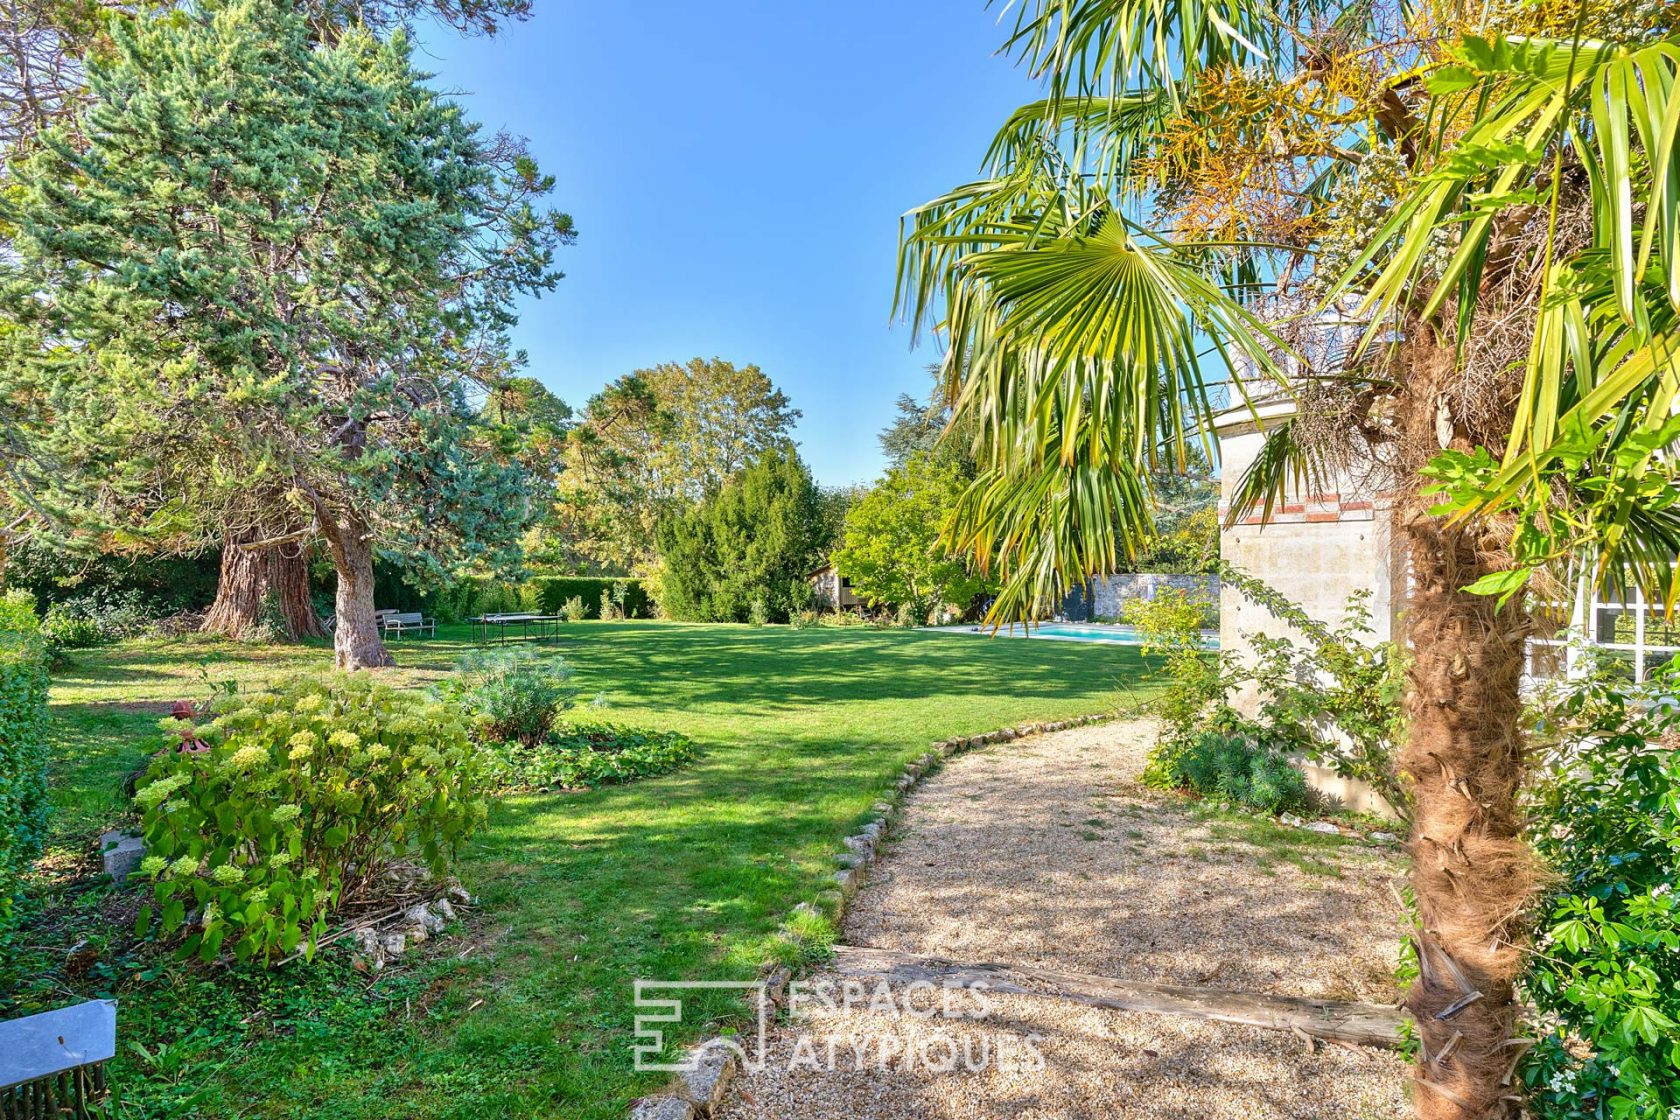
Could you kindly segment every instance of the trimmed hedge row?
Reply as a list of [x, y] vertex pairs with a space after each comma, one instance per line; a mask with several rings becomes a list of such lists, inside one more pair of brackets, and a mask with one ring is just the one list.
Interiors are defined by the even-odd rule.
[[440, 589], [418, 590], [403, 583], [400, 569], [380, 563], [376, 565], [376, 601], [381, 608], [424, 612], [446, 623], [462, 622], [479, 614], [512, 611], [537, 611], [556, 615], [564, 603], [574, 595], [582, 598], [589, 618], [598, 618], [602, 593], [621, 583], [626, 587], [624, 606], [627, 617], [646, 618], [654, 616], [654, 606], [641, 580], [624, 577], [537, 577], [521, 583], [474, 577], [461, 578]]
[[545, 613], [558, 613], [562, 605], [573, 596], [581, 597], [588, 611], [588, 617], [598, 619], [603, 591], [610, 594], [615, 584], [624, 584], [626, 591], [623, 607], [626, 617], [650, 617], [654, 614], [651, 600], [641, 580], [613, 577], [546, 577], [533, 580], [527, 587], [534, 588], [541, 610]]
[[47, 807], [47, 743], [46, 728], [48, 679], [46, 651], [37, 631], [32, 610], [23, 607], [14, 593], [0, 603], [0, 936], [11, 928], [22, 874], [40, 852], [44, 837]]

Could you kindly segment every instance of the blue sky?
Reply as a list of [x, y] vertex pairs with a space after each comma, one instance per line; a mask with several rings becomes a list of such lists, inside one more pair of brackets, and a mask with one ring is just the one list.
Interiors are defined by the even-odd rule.
[[973, 177], [992, 134], [1010, 110], [1035, 95], [1027, 76], [995, 53], [1007, 33], [981, 0], [860, 0], [846, 5], [803, 0], [646, 0], [601, 4], [537, 0], [535, 17], [491, 39], [464, 39], [442, 30], [427, 30], [420, 59], [483, 125], [525, 135], [543, 169], [559, 179], [554, 202], [574, 216], [580, 243], [561, 254], [566, 276], [555, 293], [525, 304], [515, 341], [530, 354], [530, 371], [576, 408], [610, 379], [636, 368], [701, 355], [759, 364], [804, 413], [796, 437], [819, 482], [870, 481], [882, 467], [875, 437], [901, 391], [926, 392], [925, 364], [937, 357], [928, 338], [912, 353], [908, 327], [890, 322], [898, 216], [911, 206]]

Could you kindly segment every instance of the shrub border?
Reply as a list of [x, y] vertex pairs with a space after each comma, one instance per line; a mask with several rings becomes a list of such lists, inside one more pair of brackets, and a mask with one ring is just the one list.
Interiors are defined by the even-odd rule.
[[[1007, 727], [982, 734], [933, 742], [930, 749], [904, 767], [887, 798], [871, 805], [872, 817], [859, 831], [846, 837], [836, 859], [841, 868], [833, 874], [833, 886], [820, 893], [816, 904], [804, 901], [793, 908], [774, 936], [793, 944], [800, 940], [790, 925], [795, 915], [823, 915], [838, 925], [878, 857], [880, 843], [903, 808], [907, 796], [947, 759], [989, 745], [1110, 721], [1119, 717], [1113, 713], [1102, 713], [1068, 719]], [[688, 1048], [683, 1062], [692, 1068], [680, 1074], [674, 1091], [638, 1099], [631, 1104], [628, 1120], [699, 1120], [711, 1117], [720, 1107], [739, 1066], [736, 1048], [717, 1035]], [[784, 1006], [793, 969], [772, 958], [761, 965], [758, 973], [774, 1006]]]

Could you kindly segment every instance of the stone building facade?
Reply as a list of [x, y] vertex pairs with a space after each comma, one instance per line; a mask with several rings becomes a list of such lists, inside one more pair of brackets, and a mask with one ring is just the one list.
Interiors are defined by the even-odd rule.
[[[1399, 634], [1398, 616], [1404, 600], [1404, 567], [1395, 548], [1393, 495], [1350, 473], [1324, 480], [1312, 491], [1289, 490], [1265, 521], [1256, 511], [1221, 530], [1221, 560], [1258, 578], [1321, 622], [1338, 622], [1349, 597], [1357, 591], [1368, 591], [1375, 641], [1386, 641]], [[1294, 403], [1281, 395], [1229, 409], [1214, 421], [1221, 457], [1221, 517], [1223, 523], [1238, 482], [1260, 452], [1268, 429], [1293, 415]], [[1247, 661], [1251, 634], [1291, 635], [1292, 628], [1227, 585], [1220, 599], [1220, 649]], [[1313, 785], [1355, 809], [1382, 812], [1386, 807], [1373, 789], [1348, 781], [1320, 767], [1306, 767]], [[1231, 698], [1235, 707], [1251, 715], [1257, 710], [1257, 697], [1250, 687]]]

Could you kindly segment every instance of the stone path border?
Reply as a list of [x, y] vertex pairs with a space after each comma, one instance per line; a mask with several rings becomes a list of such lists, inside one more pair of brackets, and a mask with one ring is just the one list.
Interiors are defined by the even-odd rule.
[[[945, 759], [992, 744], [1109, 721], [1117, 716], [1105, 713], [1058, 721], [1008, 727], [976, 736], [960, 737], [934, 742], [928, 751], [904, 767], [889, 799], [873, 804], [873, 818], [857, 833], [845, 838], [833, 887], [818, 900], [825, 903], [838, 927], [845, 909], [878, 857], [879, 843], [910, 792]], [[691, 1068], [681, 1075], [673, 1093], [642, 1098], [632, 1104], [628, 1120], [705, 1120], [721, 1104], [739, 1067], [735, 1046], [716, 1036], [691, 1047], [682, 1064]], [[760, 967], [760, 976], [765, 978], [767, 995], [780, 1006], [792, 971], [774, 960]], [[823, 912], [823, 908], [803, 901], [789, 915]], [[779, 934], [792, 938], [788, 921], [784, 921]]]

